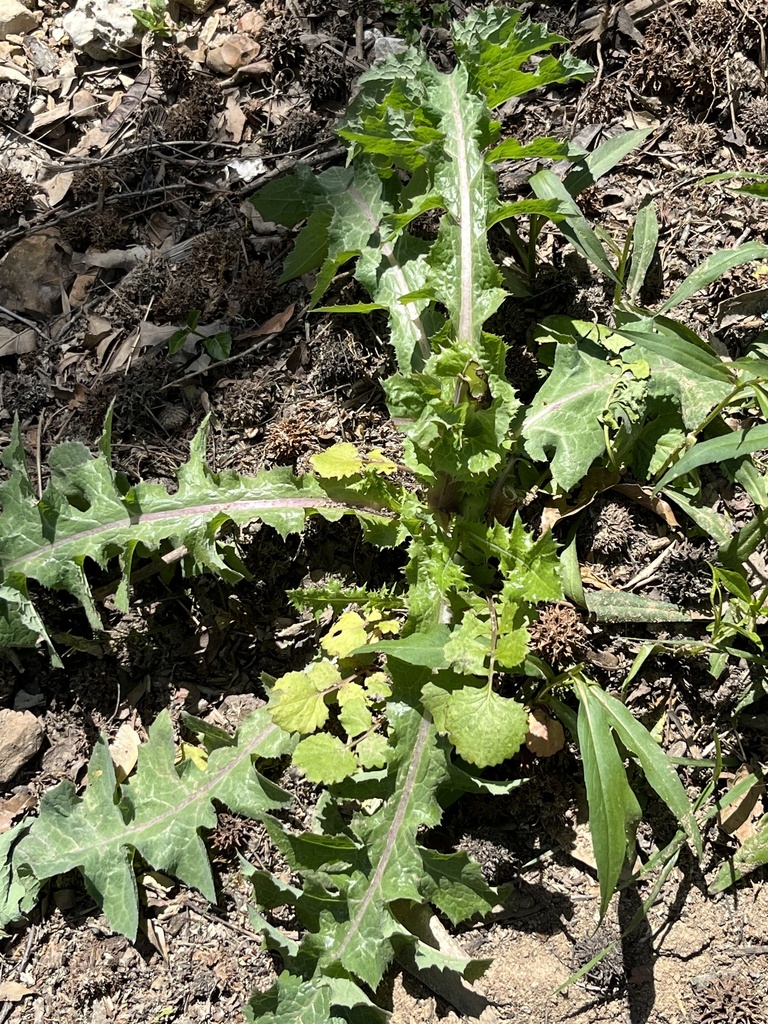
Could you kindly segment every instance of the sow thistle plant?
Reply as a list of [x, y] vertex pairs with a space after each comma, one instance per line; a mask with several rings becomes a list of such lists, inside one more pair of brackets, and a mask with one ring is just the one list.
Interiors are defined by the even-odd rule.
[[[114, 929], [134, 939], [139, 923], [139, 868], [169, 872], [214, 901], [215, 887], [204, 841], [220, 807], [260, 821], [294, 874], [290, 883], [242, 862], [254, 892], [253, 924], [284, 965], [274, 987], [250, 1000], [248, 1020], [385, 1020], [374, 995], [392, 958], [476, 978], [484, 966], [446, 956], [418, 925], [418, 910], [431, 905], [453, 924], [488, 912], [500, 899], [466, 855], [438, 853], [421, 842], [449, 804], [465, 792], [503, 793], [520, 783], [484, 779], [482, 770], [514, 758], [526, 738], [530, 709], [554, 711], [577, 740], [583, 763], [604, 914], [631, 849], [641, 807], [627, 779], [625, 760], [632, 758], [681, 825], [665, 866], [687, 840], [701, 853], [699, 826], [676, 771], [657, 743], [621, 702], [593, 684], [577, 666], [559, 675], [530, 651], [530, 630], [541, 604], [570, 599], [605, 619], [684, 621], [680, 608], [629, 596], [591, 597], [581, 587], [574, 541], [559, 551], [551, 532], [535, 537], [514, 507], [534, 485], [553, 502], [577, 508], [598, 490], [607, 469], [653, 483], [706, 530], [714, 522], [698, 503], [698, 452], [717, 445], [751, 493], [765, 497], [747, 452], [751, 441], [723, 430], [721, 412], [739, 396], [759, 392], [762, 366], [723, 365], [702, 341], [666, 314], [729, 266], [768, 254], [764, 246], [713, 256], [654, 314], [635, 306], [639, 285], [655, 249], [653, 210], [639, 217], [633, 241], [611, 257], [577, 209], [573, 198], [646, 135], [632, 132], [587, 156], [556, 140], [502, 141], [491, 111], [505, 101], [542, 85], [587, 79], [591, 69], [569, 56], [530, 59], [566, 41], [508, 9], [488, 9], [453, 27], [457, 67], [444, 75], [413, 48], [369, 70], [338, 130], [350, 148], [347, 166], [273, 181], [252, 199], [265, 219], [303, 228], [285, 265], [284, 278], [316, 271], [312, 306], [339, 315], [387, 311], [398, 371], [384, 383], [390, 414], [405, 435], [403, 462], [343, 443], [313, 457], [313, 472], [297, 479], [281, 468], [250, 477], [208, 470], [202, 429], [172, 494], [148, 482], [132, 486], [110, 467], [110, 418], [95, 457], [80, 443], [61, 444], [50, 454], [50, 482], [39, 501], [26, 472], [18, 427], [3, 458], [11, 474], [0, 490], [0, 643], [14, 647], [45, 643], [59, 664], [56, 645], [31, 598], [28, 581], [76, 595], [96, 630], [101, 625], [86, 569], [119, 558], [122, 581], [115, 600], [125, 610], [133, 560], [183, 550], [185, 573], [212, 572], [235, 584], [248, 573], [221, 527], [260, 519], [284, 536], [301, 530], [308, 515], [357, 518], [369, 543], [408, 552], [403, 578], [387, 590], [347, 589], [336, 583], [290, 594], [296, 606], [337, 613], [311, 665], [266, 682], [270, 702], [247, 719], [234, 737], [189, 716], [184, 724], [199, 737], [199, 752], [177, 764], [169, 715], [157, 717], [133, 775], [118, 784], [105, 739], [97, 742], [83, 796], [65, 782], [43, 797], [38, 818], [1, 837], [0, 926], [29, 910], [43, 881], [78, 867]], [[535, 239], [546, 217], [616, 285], [617, 307], [612, 328], [554, 317], [537, 330], [540, 358], [551, 370], [530, 406], [523, 407], [505, 374], [506, 344], [483, 327], [509, 293], [522, 294], [532, 281]], [[563, 181], [542, 169], [531, 180], [535, 198], [500, 203], [493, 168], [500, 160], [568, 158], [577, 163]], [[273, 782], [287, 758], [322, 789], [307, 832], [291, 831], [280, 816], [292, 797]], [[343, 307], [319, 305], [339, 269], [349, 262], [371, 301]], [[491, 257], [486, 237], [495, 224], [506, 228], [520, 259], [504, 278]], [[281, 933], [268, 915], [288, 904], [304, 928], [299, 940]], [[734, 537], [717, 523], [731, 560], [754, 546], [755, 525]], [[426, 211], [439, 211], [441, 227], [431, 243], [408, 228]]]

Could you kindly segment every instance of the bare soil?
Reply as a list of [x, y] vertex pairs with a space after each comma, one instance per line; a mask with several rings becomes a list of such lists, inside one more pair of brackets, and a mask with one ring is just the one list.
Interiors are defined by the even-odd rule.
[[[385, 320], [305, 315], [308, 281], [277, 284], [291, 234], [260, 221], [247, 201], [258, 186], [302, 159], [321, 169], [341, 159], [332, 128], [372, 55], [373, 36], [394, 34], [398, 18], [378, 7], [230, 0], [197, 16], [171, 2], [174, 29], [169, 41], [146, 39], [141, 53], [102, 63], [72, 51], [60, 27], [67, 5], [41, 0], [39, 30], [0, 42], [0, 259], [0, 447], [18, 415], [31, 470], [44, 480], [46, 453], [61, 439], [95, 443], [110, 402], [115, 402], [114, 462], [129, 477], [170, 482], [204, 416], [212, 415], [209, 456], [213, 469], [308, 468], [308, 457], [340, 439], [397, 454], [400, 440], [387, 415], [380, 380], [392, 371]], [[582, 820], [584, 799], [574, 752], [567, 749], [553, 758], [516, 766], [533, 780], [504, 801], [464, 801], [446, 815], [434, 842], [472, 853], [505, 896], [492, 920], [473, 924], [456, 936], [469, 954], [494, 961], [478, 988], [490, 1001], [482, 1019], [539, 1023], [627, 1020], [635, 1024], [768, 1024], [768, 899], [762, 874], [714, 899], [706, 885], [736, 840], [712, 825], [703, 866], [681, 858], [644, 925], [621, 937], [654, 881], [623, 890], [600, 926], [598, 887]], [[587, 9], [558, 1], [525, 9], [570, 39], [599, 72], [593, 82], [511, 101], [500, 111], [505, 132], [525, 142], [539, 135], [569, 136], [589, 146], [628, 128], [654, 128], [644, 146], [580, 198], [588, 217], [622, 240], [644, 196], [654, 197], [661, 221], [660, 258], [642, 301], [654, 304], [713, 250], [765, 237], [768, 204], [699, 181], [705, 174], [768, 170], [765, 0], [636, 0]], [[267, 527], [254, 526], [241, 541], [254, 580], [234, 588], [214, 579], [137, 579], [133, 611], [122, 619], [110, 604], [111, 576], [101, 580], [105, 629], [94, 637], [76, 605], [40, 596], [53, 633], [84, 638], [56, 672], [40, 651], [6, 652], [0, 656], [1, 706], [30, 707], [44, 724], [46, 744], [0, 795], [0, 808], [34, 808], [42, 793], [64, 778], [80, 784], [95, 737], [129, 722], [142, 736], [160, 709], [187, 710], [230, 728], [263, 699], [262, 673], [279, 675], [312, 657], [318, 626], [288, 605], [284, 592], [331, 571], [348, 582], [385, 583], [398, 571], [401, 556], [368, 548], [355, 526], [311, 524], [304, 536], [284, 542]], [[163, 876], [144, 879], [143, 933], [135, 946], [112, 934], [77, 876], [58, 881], [27, 928], [0, 944], [0, 984], [17, 981], [24, 989], [0, 1005], [0, 1024], [239, 1021], [248, 992], [271, 984], [276, 966], [249, 925], [247, 885], [237, 871], [236, 851], [281, 871], [258, 826], [224, 814], [212, 841], [221, 896], [215, 906]], [[642, 716], [666, 707], [665, 747], [680, 757], [707, 758], [716, 729], [726, 750], [754, 768], [768, 764], [766, 699], [753, 704], [735, 729], [732, 704], [750, 681], [748, 665], [737, 666], [715, 685], [699, 663], [666, 657], [650, 658], [626, 698]], [[524, 393], [531, 371], [525, 331], [551, 312], [600, 320], [610, 308], [610, 295], [554, 231], [544, 235], [538, 291], [532, 303], [508, 299], [492, 327], [510, 344], [510, 378]], [[579, 548], [597, 579], [623, 586], [655, 563], [659, 525], [629, 500], [597, 502]], [[683, 308], [683, 318], [723, 354], [739, 355], [765, 324], [765, 312], [737, 299], [761, 285], [754, 264], [735, 270]], [[558, 620], [541, 623], [539, 649], [554, 660], [577, 644], [604, 685], [620, 688], [643, 636]], [[643, 593], [698, 606], [708, 596], [707, 542], [699, 539], [648, 574]], [[395, 965], [382, 990], [397, 1024], [466, 1019]], [[263, 15], [256, 72], [212, 72], [205, 59], [255, 13]], [[193, 342], [169, 358], [168, 339], [192, 311], [234, 338], [231, 359], [214, 362]], [[451, 51], [441, 14], [427, 0], [417, 7], [421, 39], [439, 66], [450, 67]], [[639, 850], [644, 856], [670, 839], [670, 821], [649, 799]], [[744, 498], [712, 480], [712, 505], [746, 519]], [[567, 992], [555, 992], [573, 972], [613, 941], [616, 949]], [[500, 168], [504, 197], [526, 194], [518, 165]], [[355, 301], [356, 284], [342, 275], [332, 297]], [[691, 794], [707, 782], [707, 771], [685, 768]], [[313, 798], [293, 779], [300, 806]], [[33, 267], [34, 294], [19, 294]]]

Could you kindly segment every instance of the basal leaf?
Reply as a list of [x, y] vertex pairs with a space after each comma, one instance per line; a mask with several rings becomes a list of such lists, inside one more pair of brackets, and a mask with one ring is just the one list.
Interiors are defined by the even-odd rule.
[[626, 286], [628, 295], [632, 301], [636, 301], [644, 283], [656, 251], [658, 240], [659, 230], [655, 207], [652, 200], [644, 200], [639, 207], [634, 224], [632, 258]]
[[667, 807], [671, 810], [691, 841], [699, 857], [702, 858], [702, 840], [693, 810], [675, 769], [654, 738], [640, 723], [625, 705], [595, 685], [589, 692], [591, 699], [602, 704], [610, 725], [628, 750], [635, 754], [639, 761], [646, 779]]
[[657, 491], [679, 477], [703, 465], [718, 464], [768, 448], [768, 425], [761, 424], [753, 427], [735, 431], [726, 435], [697, 443], [684, 454], [664, 475], [655, 487]]
[[[131, 488], [121, 482], [107, 460], [108, 441], [99, 457], [93, 457], [84, 446], [68, 444], [60, 453], [52, 452], [53, 473], [40, 501], [32, 490], [21, 458], [18, 428], [3, 458], [12, 475], [0, 485], [0, 645], [34, 645], [46, 632], [28, 596], [27, 580], [34, 580], [51, 589], [68, 591], [81, 602], [94, 629], [101, 625], [85, 570], [88, 559], [104, 569], [113, 557], [119, 558], [122, 582], [117, 594], [118, 607], [127, 610], [129, 577], [138, 545], [153, 553], [162, 553], [165, 545], [188, 550], [181, 568], [190, 574], [211, 570], [230, 582], [238, 582], [245, 571], [232, 544], [218, 545], [218, 533], [226, 523], [245, 524], [259, 518], [283, 535], [300, 531], [309, 512], [318, 511], [332, 520], [355, 507], [366, 529], [375, 528], [379, 517], [354, 488], [306, 477], [298, 480], [282, 467], [247, 478], [232, 472], [214, 474], [205, 464], [205, 424], [194, 438], [189, 461], [178, 470], [178, 489], [172, 494], [160, 485], [142, 482]], [[389, 492], [383, 480], [376, 487], [382, 497]], [[393, 524], [387, 516], [385, 531]], [[353, 503], [344, 508], [345, 497]]]
[[257, 819], [290, 801], [290, 797], [253, 768], [253, 759], [280, 757], [293, 747], [292, 739], [273, 724], [263, 709], [247, 718], [230, 745], [211, 751], [204, 772], [188, 760], [181, 771], [176, 768], [172, 726], [168, 713], [162, 711], [151, 727], [148, 742], [140, 748], [137, 772], [118, 787], [106, 739], [99, 739], [88, 767], [88, 786], [80, 798], [71, 783], [63, 782], [43, 796], [38, 817], [18, 846], [15, 862], [28, 865], [37, 879], [44, 880], [79, 868], [91, 893], [100, 902], [113, 930], [136, 939], [139, 905], [133, 862], [135, 851], [153, 868], [174, 875], [215, 902], [215, 888], [201, 830], [214, 828], [217, 821], [214, 800], [236, 813]]
[[768, 245], [757, 242], [747, 242], [732, 249], [719, 251], [712, 254], [690, 274], [660, 308], [661, 313], [668, 312], [712, 283], [729, 270], [744, 263], [768, 257]]
[[407, 934], [388, 909], [392, 902], [401, 899], [421, 902], [420, 885], [425, 870], [415, 838], [419, 826], [436, 824], [441, 814], [433, 794], [445, 767], [445, 752], [437, 747], [434, 727], [428, 717], [413, 709], [393, 706], [394, 744], [387, 776], [389, 794], [374, 816], [356, 815], [350, 829], [367, 848], [366, 860], [348, 877], [334, 876], [334, 882], [345, 894], [348, 910], [342, 919], [335, 922], [327, 921], [320, 953], [320, 965], [336, 974], [339, 966], [375, 989], [393, 954], [391, 942], [394, 935]]
[[610, 729], [610, 721], [601, 702], [593, 692], [595, 688], [580, 678], [574, 685], [579, 700], [578, 725], [578, 741], [583, 765], [589, 812], [589, 822], [599, 879], [601, 896], [600, 915], [604, 917], [633, 841], [635, 827], [641, 816], [640, 807], [628, 784], [625, 770]]

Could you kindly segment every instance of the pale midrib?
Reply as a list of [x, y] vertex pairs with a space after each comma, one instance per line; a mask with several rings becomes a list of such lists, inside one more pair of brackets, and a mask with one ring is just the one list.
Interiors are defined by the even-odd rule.
[[[417, 307], [413, 301], [401, 305], [416, 334], [420, 350], [423, 358], [428, 359], [431, 353], [429, 341]], [[387, 242], [382, 242], [380, 247], [396, 277], [398, 287], [401, 295], [406, 295], [412, 290], [406, 278], [401, 265], [395, 255], [393, 246]], [[373, 213], [357, 189], [351, 187], [350, 194], [358, 206], [372, 233], [379, 231], [380, 226]]]
[[532, 427], [536, 425], [537, 421], [550, 415], [554, 412], [558, 411], [565, 405], [574, 401], [578, 401], [583, 396], [602, 390], [605, 386], [604, 382], [596, 382], [596, 383], [586, 386], [568, 394], [565, 398], [554, 401], [546, 405], [538, 412], [524, 421], [522, 434], [527, 434]]
[[[134, 824], [125, 825], [118, 836], [110, 836], [104, 839], [88, 843], [86, 849], [96, 851], [112, 846], [117, 842], [119, 846], [135, 846], [129, 838], [151, 829], [169, 819], [176, 817], [187, 808], [199, 802], [202, 798], [213, 799], [215, 795], [210, 795], [219, 785], [222, 779], [233, 772], [245, 759], [250, 757], [261, 743], [279, 727], [272, 723], [255, 737], [229, 762], [203, 785], [196, 789], [182, 801], [153, 818]], [[79, 852], [84, 848], [81, 844], [72, 852]], [[126, 788], [130, 791], [130, 783]]]
[[455, 81], [452, 76], [449, 81], [456, 132], [456, 162], [459, 187], [460, 211], [459, 221], [460, 243], [460, 305], [458, 327], [458, 340], [474, 346], [475, 341], [474, 306], [473, 300], [474, 288], [474, 277], [472, 235], [472, 204], [467, 164], [467, 141], [459, 98], [455, 86]]
[[38, 547], [5, 563], [3, 569], [7, 571], [43, 555], [48, 558], [63, 546], [78, 545], [94, 537], [116, 530], [172, 519], [180, 520], [193, 517], [211, 517], [219, 513], [252, 512], [256, 518], [259, 513], [275, 509], [286, 510], [332, 508], [342, 510], [346, 508], [367, 510], [378, 515], [389, 515], [388, 511], [372, 502], [360, 503], [360, 507], [347, 503], [340, 503], [324, 497], [308, 498], [257, 499], [205, 504], [132, 516], [127, 511], [124, 518], [94, 527]]
[[345, 949], [358, 930], [368, 908], [377, 894], [395, 848], [397, 837], [408, 809], [417, 774], [421, 765], [421, 759], [429, 734], [432, 718], [425, 712], [418, 732], [411, 762], [403, 787], [395, 814], [387, 836], [383, 850], [375, 871], [370, 880], [368, 888], [344, 937], [333, 956], [336, 959], [341, 959]]

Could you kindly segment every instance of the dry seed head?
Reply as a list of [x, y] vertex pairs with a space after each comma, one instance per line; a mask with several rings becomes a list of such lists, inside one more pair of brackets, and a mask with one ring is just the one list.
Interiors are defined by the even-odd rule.
[[10, 170], [0, 170], [0, 217], [16, 215], [22, 213], [32, 198], [35, 192], [34, 186], [30, 183], [18, 172]]
[[336, 54], [322, 47], [308, 56], [301, 69], [301, 80], [303, 84], [313, 101], [320, 103], [345, 95], [347, 88], [347, 66], [344, 60]]
[[586, 650], [587, 631], [578, 614], [572, 606], [567, 604], [549, 604], [539, 611], [539, 620], [531, 626], [530, 631], [532, 649], [556, 668], [562, 668], [582, 659]]
[[174, 45], [165, 47], [158, 55], [155, 64], [155, 71], [160, 82], [166, 92], [183, 93], [191, 80], [191, 60]]
[[764, 146], [768, 145], [768, 97], [758, 96], [752, 98], [745, 102], [740, 113], [739, 122], [745, 132], [750, 143], [755, 145]]
[[595, 522], [595, 528], [592, 545], [594, 551], [601, 555], [610, 555], [626, 549], [630, 540], [633, 521], [628, 509], [623, 505], [616, 502], [608, 502], [600, 509]]

